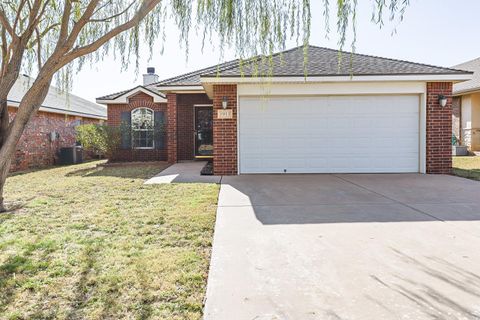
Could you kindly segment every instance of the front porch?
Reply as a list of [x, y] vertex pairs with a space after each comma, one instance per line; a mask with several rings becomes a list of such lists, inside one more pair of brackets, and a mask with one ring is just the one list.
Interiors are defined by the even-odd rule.
[[[166, 96], [167, 102], [167, 146], [168, 162], [173, 164], [184, 161], [213, 159], [213, 172], [215, 176], [230, 175], [237, 175], [237, 98], [236, 85], [214, 85], [211, 95], [212, 99], [205, 93], [189, 93], [167, 92]], [[219, 118], [218, 110], [222, 110], [224, 101], [227, 101], [227, 108], [232, 110], [230, 117]]]

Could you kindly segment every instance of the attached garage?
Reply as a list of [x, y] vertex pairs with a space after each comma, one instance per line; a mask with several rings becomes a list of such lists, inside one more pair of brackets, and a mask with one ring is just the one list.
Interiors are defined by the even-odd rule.
[[419, 153], [420, 141], [420, 95], [358, 95], [356, 96], [307, 96], [295, 97], [287, 96], [251, 97], [241, 97], [239, 101], [239, 155], [240, 173], [386, 173], [419, 172], [420, 157]]
[[[178, 76], [102, 97], [96, 101], [109, 105], [109, 124], [121, 123], [119, 109], [144, 108], [153, 105], [165, 112], [165, 133], [167, 141], [159, 154], [147, 150], [120, 150], [123, 158], [131, 154], [131, 158], [167, 160], [172, 163], [182, 160], [211, 158], [214, 175], [227, 175], [269, 173], [428, 173], [450, 174], [452, 169], [452, 84], [472, 79], [472, 72], [374, 56], [346, 52], [309, 45], [294, 48], [266, 57], [233, 60]], [[155, 75], [147, 74], [145, 79], [149, 79]], [[339, 53], [345, 57], [339, 60]]]

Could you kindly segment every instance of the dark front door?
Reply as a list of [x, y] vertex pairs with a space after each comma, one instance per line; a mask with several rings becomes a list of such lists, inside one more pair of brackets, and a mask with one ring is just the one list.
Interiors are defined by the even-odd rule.
[[195, 113], [194, 119], [195, 131], [195, 157], [213, 157], [213, 108], [210, 106], [197, 106], [193, 108]]

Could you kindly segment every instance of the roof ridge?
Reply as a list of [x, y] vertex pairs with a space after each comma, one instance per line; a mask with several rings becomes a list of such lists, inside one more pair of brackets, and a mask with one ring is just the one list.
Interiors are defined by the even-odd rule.
[[[286, 50], [277, 52], [272, 54], [271, 57], [277, 56], [288, 52], [293, 51], [304, 46], [305, 45], [300, 45]], [[259, 57], [266, 56], [263, 54], [259, 54], [257, 55], [247, 59], [245, 60], [252, 60]], [[233, 65], [226, 68], [221, 71], [226, 71], [232, 69], [236, 67], [237, 66]], [[206, 74], [202, 74], [201, 76], [205, 75], [209, 75], [212, 73], [208, 73]], [[236, 59], [239, 60], [241, 59]]]
[[375, 58], [392, 61], [396, 62], [400, 62], [414, 64], [416, 65], [430, 67], [443, 69], [453, 71], [464, 72], [467, 70], [456, 69], [448, 67], [444, 67], [430, 64], [423, 63], [410, 61], [407, 60], [390, 58], [374, 55], [364, 54], [355, 52], [351, 52], [338, 49], [339, 50], [335, 49], [313, 45], [309, 45], [309, 46], [326, 50], [340, 52], [340, 53], [351, 54], [367, 57]]

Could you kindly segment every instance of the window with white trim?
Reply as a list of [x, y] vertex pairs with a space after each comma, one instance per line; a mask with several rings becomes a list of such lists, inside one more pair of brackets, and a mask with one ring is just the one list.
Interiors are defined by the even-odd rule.
[[154, 111], [148, 108], [139, 108], [132, 110], [131, 115], [132, 141], [132, 147], [138, 149], [154, 149]]

